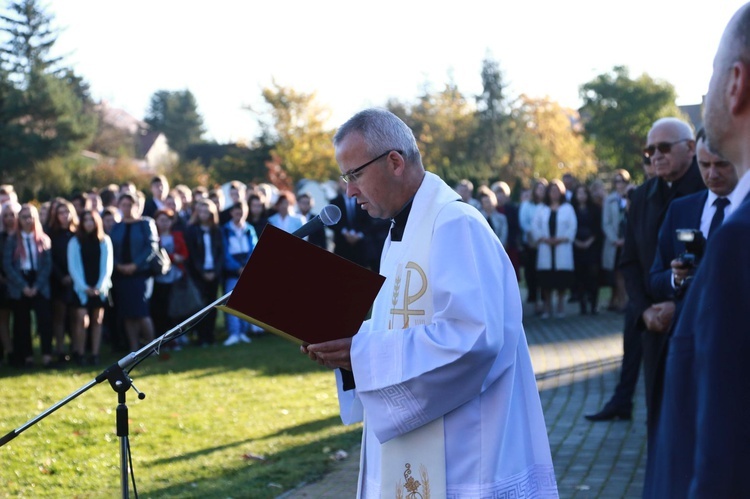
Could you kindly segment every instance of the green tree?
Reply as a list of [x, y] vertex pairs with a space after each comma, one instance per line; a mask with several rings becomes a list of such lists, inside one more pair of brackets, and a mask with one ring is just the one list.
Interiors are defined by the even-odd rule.
[[57, 32], [52, 26], [53, 16], [46, 13], [38, 0], [21, 0], [8, 2], [6, 9], [8, 14], [0, 14], [0, 19], [5, 25], [0, 29], [9, 35], [9, 40], [0, 47], [0, 52], [5, 67], [11, 73], [13, 81], [22, 87], [27, 84], [34, 73], [47, 73], [59, 71], [58, 65], [61, 61], [62, 57], [50, 57], [49, 53], [57, 38]]
[[516, 107], [516, 118], [521, 125], [519, 128], [521, 137], [517, 144], [514, 162], [509, 168], [515, 178], [545, 177], [549, 179], [561, 177], [565, 173], [571, 173], [581, 179], [594, 175], [597, 170], [596, 160], [592, 146], [585, 141], [582, 135], [576, 128], [578, 121], [578, 115], [576, 111], [564, 108], [548, 98], [531, 98], [522, 94]]
[[482, 92], [475, 97], [477, 108], [476, 112], [477, 124], [472, 146], [473, 156], [483, 170], [493, 171], [493, 177], [502, 178], [508, 178], [508, 173], [504, 171], [514, 160], [518, 138], [516, 133], [517, 129], [513, 120], [512, 107], [513, 103], [509, 100], [503, 74], [497, 61], [488, 56], [483, 61], [481, 74], [482, 86]]
[[593, 143], [602, 168], [608, 170], [623, 168], [639, 176], [642, 152], [649, 129], [656, 119], [667, 116], [684, 117], [675, 103], [676, 94], [673, 86], [667, 82], [655, 80], [645, 73], [635, 79], [630, 77], [628, 69], [623, 66], [615, 66], [611, 72], [601, 74], [579, 88], [583, 104], [579, 111], [583, 120], [586, 138]]
[[422, 157], [425, 168], [439, 175], [448, 183], [454, 183], [463, 178], [474, 180], [487, 179], [491, 174], [490, 170], [477, 162], [471, 160], [471, 139], [475, 131], [476, 122], [474, 110], [455, 84], [449, 80], [439, 92], [432, 92], [429, 85], [425, 84], [423, 92], [414, 106], [391, 99], [386, 106], [389, 110], [401, 118], [414, 132]]
[[7, 41], [0, 45], [0, 133], [4, 137], [0, 144], [0, 164], [4, 165], [0, 176], [3, 182], [14, 182], [22, 189], [32, 178], [36, 165], [57, 157], [63, 157], [79, 151], [90, 142], [96, 127], [96, 119], [86, 83], [68, 69], [59, 67], [60, 57], [50, 57], [49, 53], [56, 40], [56, 31], [51, 28], [52, 17], [45, 13], [37, 0], [23, 0], [9, 3], [5, 13], [0, 16], [0, 31], [6, 34]]
[[271, 86], [263, 89], [262, 95], [268, 106], [267, 111], [259, 112], [247, 107], [258, 116], [258, 121], [262, 131], [259, 141], [265, 144], [272, 144], [273, 169], [275, 178], [280, 178], [278, 174], [279, 167], [285, 172], [292, 184], [304, 178], [321, 181], [330, 180], [338, 175], [332, 144], [334, 132], [327, 125], [330, 115], [330, 110], [317, 102], [315, 93], [306, 94], [280, 85], [273, 79]]
[[148, 112], [145, 120], [154, 130], [164, 133], [171, 148], [182, 157], [190, 145], [200, 143], [204, 132], [202, 116], [198, 112], [196, 99], [190, 90], [176, 91], [159, 90], [152, 95]]

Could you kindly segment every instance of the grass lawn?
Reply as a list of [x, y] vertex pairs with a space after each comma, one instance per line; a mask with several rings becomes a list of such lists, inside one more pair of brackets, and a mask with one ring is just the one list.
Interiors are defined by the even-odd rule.
[[[188, 349], [170, 354], [168, 358], [148, 358], [131, 372], [136, 387], [148, 396], [140, 401], [133, 390], [127, 392], [130, 426], [130, 442], [138, 492], [141, 497], [218, 497], [271, 498], [325, 473], [332, 463], [330, 455], [339, 449], [349, 450], [360, 440], [361, 426], [344, 427], [339, 419], [333, 374], [309, 361], [293, 344], [269, 334], [248, 345]], [[106, 382], [96, 386], [0, 448], [0, 497], [120, 497], [119, 441], [115, 425], [116, 394]], [[21, 371], [0, 367], [0, 432], [3, 436], [92, 380], [105, 366], [47, 371]], [[112, 356], [106, 366], [120, 357]]]

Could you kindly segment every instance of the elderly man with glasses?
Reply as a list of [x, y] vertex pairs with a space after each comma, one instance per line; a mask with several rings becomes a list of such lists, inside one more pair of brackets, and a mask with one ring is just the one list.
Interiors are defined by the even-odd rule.
[[620, 381], [611, 399], [600, 412], [585, 417], [592, 421], [606, 421], [614, 419], [631, 419], [635, 384], [637, 380], [639, 358], [643, 358], [647, 405], [651, 398], [659, 356], [668, 338], [666, 333], [670, 327], [672, 304], [658, 303], [649, 291], [649, 274], [656, 254], [659, 230], [669, 205], [673, 200], [706, 189], [695, 161], [695, 142], [692, 129], [688, 124], [678, 118], [663, 118], [656, 121], [648, 133], [644, 156], [649, 158], [657, 174], [632, 192], [621, 259], [619, 265], [624, 277], [629, 301], [625, 314], [623, 370]]
[[370, 216], [392, 220], [392, 228], [382, 252], [381, 272], [387, 278], [374, 304], [371, 317], [352, 338], [302, 347], [304, 353], [325, 366], [341, 369], [337, 373], [342, 420], [347, 424], [365, 418], [358, 498], [401, 497], [558, 497], [544, 420], [522, 322], [521, 298], [513, 267], [502, 246], [479, 211], [460, 201], [460, 196], [436, 175], [425, 172], [413, 133], [398, 117], [384, 110], [370, 109], [355, 115], [339, 129], [334, 139], [336, 158], [347, 185], [347, 191]]

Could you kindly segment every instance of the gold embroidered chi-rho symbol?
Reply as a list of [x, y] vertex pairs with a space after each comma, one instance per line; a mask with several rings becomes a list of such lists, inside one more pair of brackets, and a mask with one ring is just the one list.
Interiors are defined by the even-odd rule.
[[[399, 266], [397, 273], [397, 277], [395, 281], [392, 301], [394, 308], [391, 309], [391, 315], [399, 315], [403, 316], [404, 324], [404, 328], [409, 327], [411, 316], [425, 316], [425, 310], [410, 309], [408, 306], [415, 302], [424, 295], [427, 289], [427, 276], [421, 267], [417, 264], [413, 262], [408, 262], [406, 269], [404, 300], [403, 308], [395, 308], [397, 304], [400, 291], [401, 277], [401, 266]], [[417, 272], [421, 279], [421, 286], [417, 293], [411, 295], [409, 294], [412, 270]]]

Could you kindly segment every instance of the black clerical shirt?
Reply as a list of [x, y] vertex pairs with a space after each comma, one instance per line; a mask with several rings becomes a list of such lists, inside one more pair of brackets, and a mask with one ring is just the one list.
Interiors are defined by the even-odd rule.
[[402, 240], [405, 228], [413, 202], [413, 198], [411, 198], [403, 208], [391, 220], [392, 225], [390, 233], [392, 242], [399, 242]]

